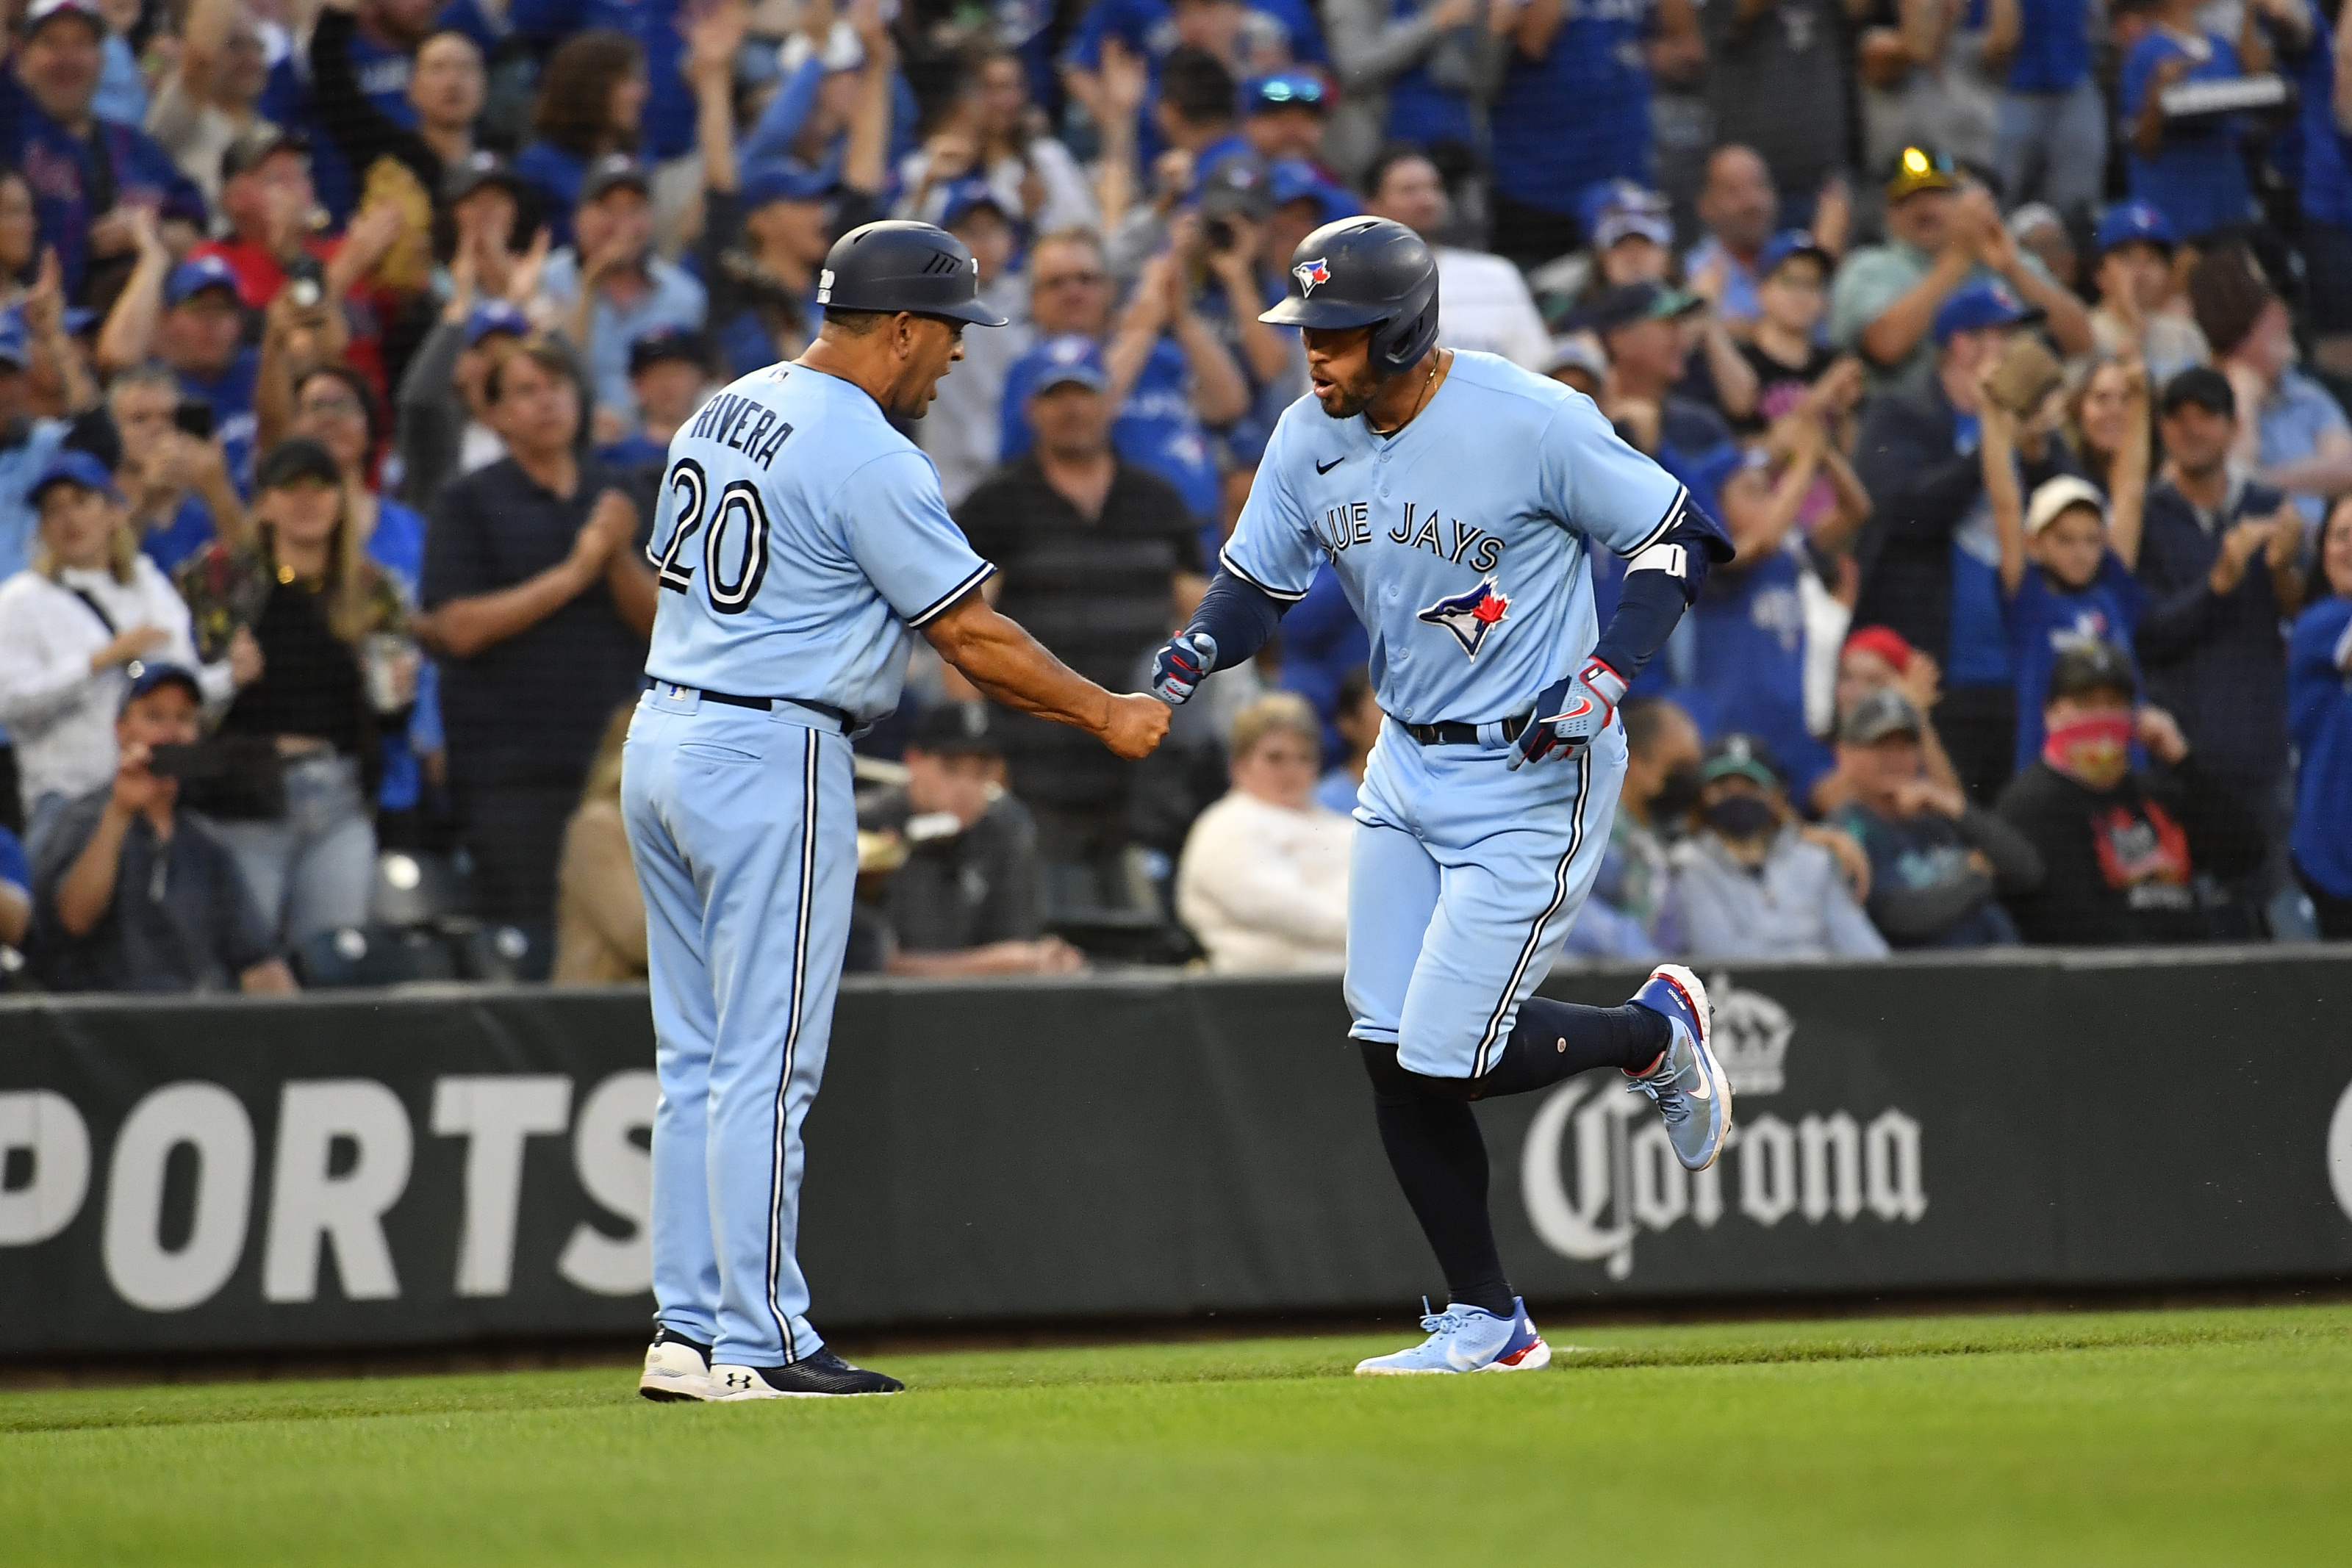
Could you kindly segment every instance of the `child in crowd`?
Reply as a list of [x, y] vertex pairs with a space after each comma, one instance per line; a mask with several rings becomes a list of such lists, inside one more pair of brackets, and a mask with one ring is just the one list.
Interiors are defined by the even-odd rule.
[[2039, 757], [2043, 745], [2042, 706], [2053, 667], [2066, 648], [2089, 643], [2129, 645], [2140, 612], [2140, 591], [2134, 571], [2139, 550], [2150, 442], [2146, 378], [2134, 368], [2129, 381], [2131, 407], [2124, 444], [2111, 470], [2112, 497], [2079, 476], [2063, 475], [2045, 480], [2025, 501], [2014, 462], [2017, 418], [1988, 396], [1980, 411], [1982, 473], [2000, 546], [1999, 572], [2018, 700], [2015, 763], [2021, 771]]

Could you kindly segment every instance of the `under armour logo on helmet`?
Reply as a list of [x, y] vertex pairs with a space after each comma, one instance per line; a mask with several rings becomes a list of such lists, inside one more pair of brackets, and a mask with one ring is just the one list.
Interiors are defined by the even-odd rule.
[[1329, 281], [1330, 276], [1327, 258], [1319, 257], [1313, 260], [1298, 264], [1292, 268], [1293, 275], [1300, 281], [1302, 298], [1310, 297], [1315, 287]]

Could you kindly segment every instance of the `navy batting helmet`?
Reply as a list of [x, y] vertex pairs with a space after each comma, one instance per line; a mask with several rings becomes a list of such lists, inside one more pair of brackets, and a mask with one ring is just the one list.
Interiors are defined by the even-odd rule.
[[893, 313], [903, 311], [998, 328], [1008, 323], [979, 301], [977, 263], [968, 247], [945, 230], [926, 223], [892, 220], [866, 224], [842, 235], [828, 251], [819, 280], [817, 303], [830, 310]]
[[1259, 319], [1269, 323], [1326, 329], [1373, 326], [1370, 348], [1373, 368], [1388, 375], [1399, 374], [1419, 361], [1438, 340], [1437, 268], [1427, 245], [1409, 228], [1390, 219], [1357, 215], [1328, 224], [1310, 233], [1295, 250], [1287, 296]]

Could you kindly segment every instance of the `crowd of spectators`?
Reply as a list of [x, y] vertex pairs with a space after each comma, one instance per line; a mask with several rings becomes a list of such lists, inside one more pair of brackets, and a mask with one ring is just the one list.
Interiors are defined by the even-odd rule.
[[[1315, 226], [1362, 212], [1406, 224], [1436, 255], [1444, 340], [1575, 387], [1722, 520], [1737, 549], [1623, 707], [1631, 757], [1607, 861], [1570, 945], [1575, 958], [1871, 956], [1921, 946], [2352, 937], [2352, 16], [2296, 0], [1067, 0], [978, 7], [916, 0], [9, 0], [0, 120], [0, 936], [19, 983], [108, 989], [280, 989], [420, 880], [569, 982], [641, 974], [645, 941], [616, 804], [619, 756], [658, 591], [646, 555], [667, 443], [719, 385], [803, 350], [821, 324], [819, 266], [835, 235], [882, 215], [938, 221], [969, 246], [1003, 330], [976, 330], [915, 436], [1010, 612], [1087, 676], [1119, 687], [1198, 601], [1278, 415], [1306, 387], [1299, 343], [1256, 320]], [[1368, 636], [1328, 570], [1258, 661], [1212, 678], [1152, 759], [1127, 765], [1061, 728], [989, 709], [954, 673], [919, 653], [902, 713], [860, 738], [858, 967], [902, 974], [1064, 973], [1087, 960], [1061, 934], [1230, 970], [1330, 969], [1345, 948], [1348, 814], [1381, 728]], [[1591, 586], [1605, 618], [1622, 564], [1601, 559]]]

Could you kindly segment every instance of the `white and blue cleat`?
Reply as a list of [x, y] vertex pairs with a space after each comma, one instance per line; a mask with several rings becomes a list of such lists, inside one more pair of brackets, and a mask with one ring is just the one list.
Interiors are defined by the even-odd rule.
[[1732, 1092], [1711, 1048], [1712, 1009], [1704, 985], [1688, 967], [1669, 964], [1658, 966], [1631, 1000], [1665, 1016], [1672, 1029], [1672, 1040], [1658, 1061], [1643, 1073], [1628, 1073], [1631, 1092], [1647, 1095], [1657, 1105], [1680, 1163], [1692, 1172], [1707, 1169], [1719, 1155], [1732, 1126]]
[[1436, 1375], [1538, 1370], [1549, 1364], [1550, 1351], [1528, 1316], [1523, 1302], [1515, 1298], [1513, 1316], [1504, 1319], [1475, 1306], [1451, 1305], [1442, 1312], [1429, 1312], [1425, 1297], [1422, 1325], [1429, 1337], [1419, 1346], [1360, 1362], [1355, 1369], [1358, 1375]]

